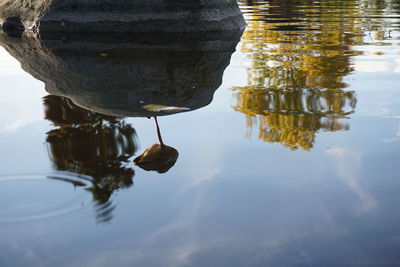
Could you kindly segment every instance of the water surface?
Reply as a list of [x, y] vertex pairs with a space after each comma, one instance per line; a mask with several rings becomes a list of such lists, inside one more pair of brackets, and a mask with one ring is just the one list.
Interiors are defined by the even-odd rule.
[[[244, 32], [206, 34], [199, 36], [137, 36], [112, 38], [68, 36], [44, 36], [39, 40], [31, 36], [14, 37], [0, 35], [0, 151], [0, 266], [327, 266], [399, 266], [400, 227], [398, 163], [400, 156], [400, 4], [396, 1], [272, 1], [239, 1], [248, 24]], [[132, 161], [142, 154], [147, 163], [135, 165]], [[170, 150], [153, 147], [162, 140]], [[159, 117], [160, 137], [157, 131], [153, 116]], [[149, 148], [147, 157], [141, 153]]]

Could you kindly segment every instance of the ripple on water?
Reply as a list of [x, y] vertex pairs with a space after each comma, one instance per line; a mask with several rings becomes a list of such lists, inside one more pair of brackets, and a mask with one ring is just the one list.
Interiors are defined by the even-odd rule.
[[69, 177], [68, 174], [61, 174], [44, 175], [38, 174], [16, 174], [4, 176], [0, 176], [0, 223], [18, 222], [42, 219], [59, 216], [70, 213], [81, 211], [89, 207], [91, 202], [91, 196], [79, 187], [84, 184], [75, 184], [75, 187], [70, 184], [63, 181], [78, 180], [73, 176]]

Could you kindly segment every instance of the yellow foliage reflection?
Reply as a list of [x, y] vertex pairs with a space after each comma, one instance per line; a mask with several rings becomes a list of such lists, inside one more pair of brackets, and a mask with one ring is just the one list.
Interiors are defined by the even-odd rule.
[[[265, 1], [247, 1], [241, 4], [247, 15], [248, 26], [242, 39], [241, 51], [250, 58], [250, 64], [247, 68], [248, 81], [246, 86], [233, 88], [236, 100], [235, 110], [246, 114], [249, 133], [258, 124], [259, 132], [258, 136], [261, 140], [272, 143], [278, 142], [293, 150], [300, 148], [310, 150], [313, 146], [317, 132], [346, 130], [350, 128], [343, 120], [353, 113], [356, 105], [356, 98], [354, 92], [346, 90], [344, 78], [353, 71], [351, 63], [352, 57], [358, 54], [351, 46], [363, 43], [363, 30], [355, 1], [346, 1], [351, 8], [339, 10], [334, 1]], [[254, 16], [252, 10], [258, 10]]]

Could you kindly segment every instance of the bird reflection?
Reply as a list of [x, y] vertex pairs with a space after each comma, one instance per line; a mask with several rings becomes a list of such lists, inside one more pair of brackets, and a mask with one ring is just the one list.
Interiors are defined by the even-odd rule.
[[106, 222], [112, 219], [112, 211], [114, 207], [109, 200], [113, 192], [120, 189], [132, 187], [133, 183], [134, 170], [128, 166], [128, 159], [135, 154], [137, 147], [137, 141], [135, 129], [130, 125], [125, 123], [123, 119], [104, 115], [80, 108], [64, 97], [50, 95], [43, 98], [45, 109], [45, 118], [51, 121], [57, 128], [48, 132], [46, 140], [49, 154], [55, 169], [83, 175], [78, 177], [83, 181], [64, 179], [65, 181], [70, 182], [75, 186], [85, 186], [86, 190], [92, 193], [94, 200], [97, 204], [97, 222]]
[[154, 144], [145, 150], [141, 155], [134, 159], [134, 163], [143, 169], [149, 171], [156, 171], [159, 173], [164, 173], [174, 166], [178, 158], [179, 153], [175, 148], [165, 145], [162, 138], [158, 122], [157, 117], [154, 117], [155, 122], [157, 131], [157, 135], [159, 140], [159, 144]]
[[248, 80], [247, 85], [233, 88], [236, 101], [233, 109], [246, 115], [249, 135], [258, 123], [259, 132], [258, 136], [260, 140], [271, 143], [279, 143], [292, 150], [300, 149], [309, 150], [313, 147], [317, 133], [321, 131], [335, 131], [348, 130], [349, 126], [345, 120], [354, 112], [356, 105], [356, 96], [354, 92], [346, 89], [347, 85], [343, 79], [353, 71], [351, 60], [357, 53], [351, 46], [362, 43], [362, 34], [361, 30], [354, 21], [355, 15], [346, 13], [356, 12], [352, 9], [337, 13], [337, 20], [329, 21], [312, 17], [300, 17], [297, 11], [305, 5], [316, 10], [316, 14], [324, 15], [325, 11], [336, 7], [326, 2], [322, 5], [307, 1], [271, 1], [240, 1], [247, 11], [248, 25], [242, 39], [241, 51], [250, 58], [251, 64], [247, 70]]

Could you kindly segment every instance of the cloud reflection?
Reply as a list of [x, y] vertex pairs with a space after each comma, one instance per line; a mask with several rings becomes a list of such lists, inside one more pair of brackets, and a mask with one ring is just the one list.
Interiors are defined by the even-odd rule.
[[377, 204], [375, 198], [366, 190], [362, 186], [360, 182], [359, 174], [359, 170], [362, 168], [361, 153], [352, 150], [347, 148], [339, 147], [334, 147], [326, 150], [326, 154], [333, 156], [336, 162], [336, 170], [339, 176], [342, 180], [357, 196], [361, 202], [358, 208], [358, 213], [361, 214], [374, 212], [377, 208]]

